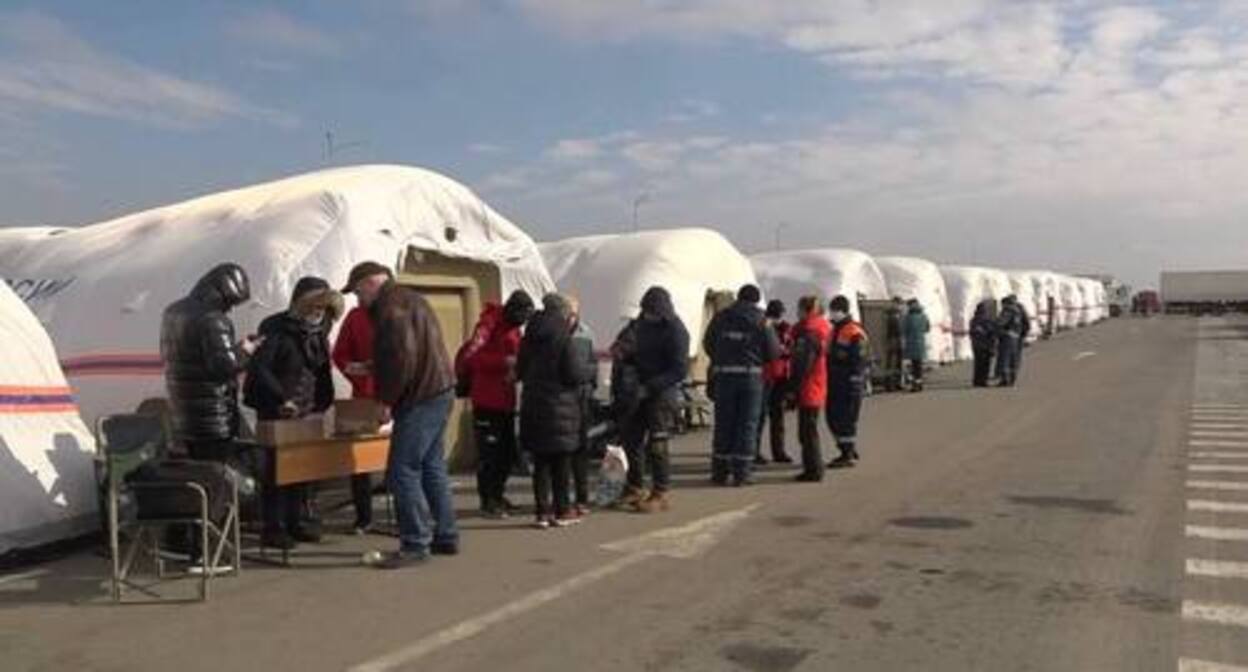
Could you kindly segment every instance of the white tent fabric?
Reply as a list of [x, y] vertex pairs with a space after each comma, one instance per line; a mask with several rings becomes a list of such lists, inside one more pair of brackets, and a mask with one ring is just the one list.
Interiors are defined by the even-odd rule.
[[1020, 304], [1026, 313], [1031, 323], [1031, 329], [1027, 337], [1028, 343], [1038, 340], [1040, 333], [1040, 324], [1037, 318], [1038, 314], [1034, 282], [1032, 278], [1032, 273], [1028, 271], [1008, 271], [1007, 274], [1010, 280], [1012, 293], [1016, 296]]
[[743, 285], [757, 282], [750, 263], [730, 242], [717, 232], [702, 228], [664, 229], [625, 234], [581, 237], [539, 244], [539, 248], [548, 270], [560, 291], [579, 298], [583, 320], [597, 336], [599, 349], [607, 347], [628, 320], [638, 315], [641, 296], [652, 286], [663, 286], [671, 294], [677, 312], [690, 334], [690, 357], [696, 356], [700, 348], [703, 326], [711, 317], [705, 313], [708, 292], [730, 291], [734, 293]]
[[1059, 299], [1059, 314], [1058, 325], [1060, 329], [1072, 329], [1080, 325], [1078, 317], [1082, 307], [1082, 295], [1078, 288], [1078, 283], [1069, 275], [1059, 275], [1057, 279]]
[[1058, 299], [1057, 276], [1052, 271], [1029, 271], [1033, 287], [1033, 293], [1037, 318], [1032, 330], [1041, 334], [1054, 316], [1049, 313], [1049, 297], [1053, 298], [1055, 307], [1060, 305]]
[[1092, 303], [1092, 307], [1089, 320], [1093, 323], [1099, 322], [1109, 317], [1108, 306], [1108, 294], [1104, 285], [1100, 280], [1089, 278], [1087, 281]]
[[394, 267], [409, 247], [498, 265], [504, 293], [522, 287], [537, 297], [553, 288], [533, 240], [463, 186], [431, 171], [405, 166], [376, 165], [331, 169], [212, 195], [76, 229], [0, 233], [0, 272], [42, 320], [61, 354], [63, 367], [76, 389], [84, 417], [90, 420], [101, 414], [131, 410], [145, 398], [165, 396], [158, 349], [160, 317], [166, 306], [187, 293], [207, 269], [229, 260], [243, 265], [251, 278], [253, 301], [233, 313], [240, 335], [253, 331], [263, 317], [284, 307], [294, 283], [303, 275], [318, 275], [339, 287], [354, 264], [369, 259]]
[[977, 305], [988, 298], [999, 301], [1012, 292], [1009, 277], [1002, 271], [981, 267], [959, 266], [943, 266], [939, 268], [945, 281], [950, 303], [950, 312], [954, 341], [954, 355], [957, 360], [969, 360], [973, 355], [969, 335], [969, 325]]
[[93, 465], [94, 439], [79, 415], [51, 341], [33, 314], [7, 286], [0, 282], [0, 556], [16, 549], [29, 548], [85, 533], [98, 525]]
[[835, 248], [823, 248], [807, 250], [780, 251], [754, 255], [750, 259], [764, 294], [769, 298], [782, 300], [792, 312], [801, 296], [813, 294], [820, 296], [825, 302], [838, 295], [844, 295], [849, 299], [852, 313], [856, 318], [860, 317], [858, 302], [859, 294], [869, 300], [881, 300], [889, 298], [887, 284], [880, 269], [869, 255], [858, 250]]
[[905, 299], [917, 299], [924, 307], [932, 326], [929, 336], [929, 358], [936, 362], [947, 363], [954, 361], [954, 339], [948, 297], [943, 277], [938, 266], [930, 261], [909, 257], [876, 257], [875, 262], [885, 278], [888, 296], [899, 296]]

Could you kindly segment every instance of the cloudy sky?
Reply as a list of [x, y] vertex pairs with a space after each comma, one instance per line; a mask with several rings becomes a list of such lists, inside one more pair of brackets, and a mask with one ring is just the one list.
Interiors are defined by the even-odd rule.
[[[1087, 0], [1056, 3], [978, 0], [386, 0], [280, 2], [8, 1], [0, 6], [0, 225], [81, 224], [207, 192], [336, 164], [392, 161], [431, 167], [465, 182], [540, 239], [628, 229], [638, 199], [640, 226], [706, 225], [718, 229], [746, 251], [799, 246], [850, 246], [881, 254], [914, 254], [942, 261], [1113, 273], [1149, 285], [1161, 267], [1248, 267], [1248, 0], [1119, 4]], [[333, 132], [337, 151], [327, 158], [325, 132]]]

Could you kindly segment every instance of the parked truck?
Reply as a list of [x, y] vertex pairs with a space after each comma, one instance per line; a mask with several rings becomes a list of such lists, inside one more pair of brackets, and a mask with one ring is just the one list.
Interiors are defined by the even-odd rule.
[[1166, 313], [1193, 314], [1218, 314], [1230, 311], [1248, 312], [1248, 270], [1238, 271], [1162, 271], [1160, 288], [1161, 298]]

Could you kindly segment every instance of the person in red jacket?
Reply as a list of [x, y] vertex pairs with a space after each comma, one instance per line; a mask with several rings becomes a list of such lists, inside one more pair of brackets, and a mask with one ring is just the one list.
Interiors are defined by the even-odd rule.
[[765, 312], [766, 321], [774, 330], [780, 345], [780, 356], [763, 367], [764, 392], [761, 418], [758, 427], [758, 437], [756, 443], [755, 464], [766, 465], [767, 460], [762, 451], [764, 432], [770, 422], [770, 442], [772, 459], [777, 463], [789, 463], [793, 461], [786, 451], [785, 413], [792, 341], [791, 326], [784, 318], [786, 307], [782, 301], [773, 299], [767, 305]]
[[795, 398], [797, 408], [803, 470], [795, 479], [800, 482], [820, 482], [823, 478], [825, 470], [819, 436], [818, 424], [820, 412], [825, 406], [827, 398], [827, 353], [832, 330], [829, 322], [825, 319], [821, 302], [816, 296], [806, 296], [799, 299], [798, 310], [801, 320], [793, 329], [791, 380], [790, 389]]
[[[356, 265], [351, 271], [343, 293], [355, 293], [358, 305], [348, 313], [341, 326], [331, 356], [334, 364], [351, 383], [353, 399], [377, 399], [376, 386], [373, 369], [374, 327], [369, 311], [383, 286], [394, 277], [390, 269], [376, 262], [367, 261]], [[358, 474], [352, 478], [352, 494], [356, 517], [354, 527], [357, 534], [365, 534], [372, 525], [372, 482], [369, 474]]]
[[515, 425], [517, 400], [515, 367], [522, 336], [522, 329], [534, 312], [535, 305], [531, 297], [522, 290], [515, 290], [502, 306], [492, 302], [485, 306], [470, 339], [457, 354], [455, 365], [458, 387], [461, 394], [466, 391], [472, 402], [473, 422], [478, 453], [477, 486], [483, 515], [494, 518], [505, 517], [514, 507], [505, 496], [506, 481], [518, 456]]

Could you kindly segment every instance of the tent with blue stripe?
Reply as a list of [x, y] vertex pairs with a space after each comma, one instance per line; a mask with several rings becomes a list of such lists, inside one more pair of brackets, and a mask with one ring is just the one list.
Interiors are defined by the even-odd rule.
[[52, 342], [35, 316], [8, 286], [0, 282], [0, 556], [24, 549], [37, 547], [92, 531], [98, 524], [93, 458], [95, 451], [94, 439], [78, 413], [73, 392], [61, 369]]

